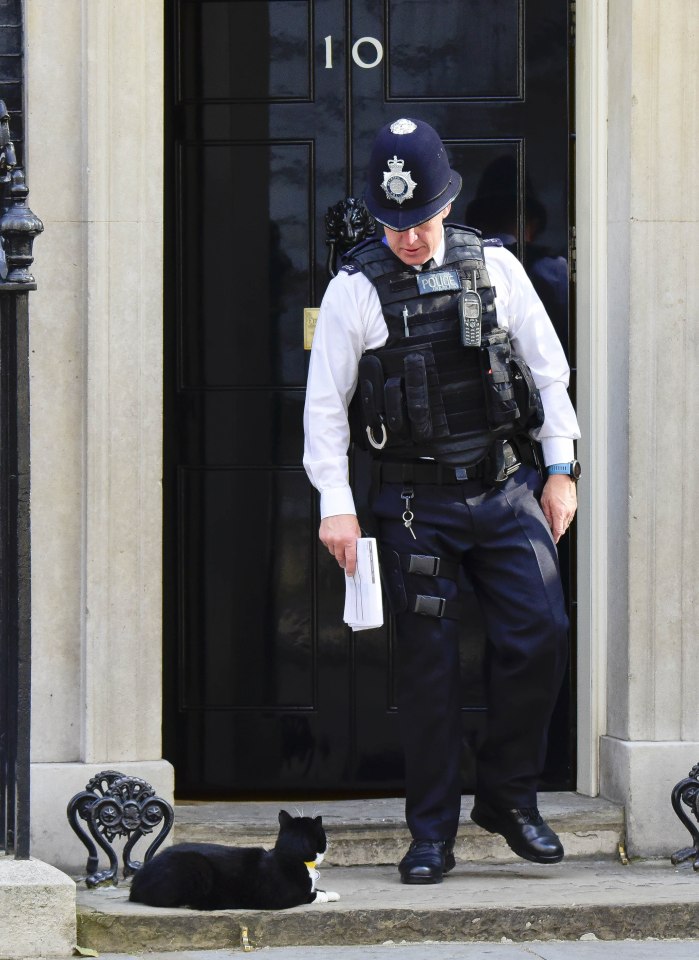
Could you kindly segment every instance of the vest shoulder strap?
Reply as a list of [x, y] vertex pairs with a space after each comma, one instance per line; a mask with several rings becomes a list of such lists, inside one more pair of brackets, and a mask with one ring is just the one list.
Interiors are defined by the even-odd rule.
[[346, 253], [343, 259], [343, 265], [341, 269], [348, 273], [353, 273], [360, 270], [371, 280], [388, 273], [395, 273], [407, 269], [381, 239], [373, 238], [359, 244]]
[[483, 243], [479, 232], [473, 228], [458, 224], [446, 223], [445, 228], [446, 244], [445, 263], [451, 263], [459, 261], [472, 261], [478, 264], [484, 264]]
[[[361, 270], [372, 282], [384, 275], [405, 273], [412, 276], [414, 272], [399, 260], [386, 244], [377, 237], [362, 242], [350, 250], [343, 258], [343, 265], [341, 269], [350, 274]], [[478, 231], [469, 227], [450, 223], [445, 225], [446, 250], [444, 264], [463, 263], [470, 266], [479, 267], [484, 266], [483, 242]]]

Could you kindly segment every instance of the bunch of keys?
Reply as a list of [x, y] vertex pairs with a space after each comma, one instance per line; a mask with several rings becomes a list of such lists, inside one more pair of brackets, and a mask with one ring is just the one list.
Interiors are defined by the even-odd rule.
[[410, 508], [410, 502], [414, 496], [414, 491], [409, 488], [405, 488], [401, 494], [401, 498], [404, 499], [405, 505], [405, 509], [402, 515], [402, 519], [406, 528], [410, 533], [414, 539], [417, 539], [414, 531], [412, 528], [412, 522], [414, 518], [414, 514]]

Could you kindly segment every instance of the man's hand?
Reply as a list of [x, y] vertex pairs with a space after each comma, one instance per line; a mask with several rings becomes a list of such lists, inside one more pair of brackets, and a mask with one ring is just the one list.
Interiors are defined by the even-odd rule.
[[557, 543], [569, 527], [575, 515], [577, 507], [577, 500], [576, 483], [568, 476], [564, 474], [553, 474], [547, 480], [543, 489], [540, 503], [542, 510], [551, 529], [554, 540]]
[[353, 576], [356, 568], [356, 540], [361, 537], [361, 531], [356, 516], [352, 514], [342, 514], [325, 517], [321, 522], [319, 530], [319, 537], [321, 541], [335, 558], [341, 568], [343, 568], [348, 576]]

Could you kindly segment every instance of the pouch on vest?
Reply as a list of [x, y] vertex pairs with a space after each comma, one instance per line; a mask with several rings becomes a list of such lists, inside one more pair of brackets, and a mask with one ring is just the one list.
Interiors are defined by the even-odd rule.
[[364, 423], [366, 427], [367, 436], [372, 446], [379, 448], [385, 444], [385, 430], [383, 417], [384, 409], [384, 372], [379, 358], [374, 355], [363, 355], [358, 364], [359, 388]]
[[512, 380], [515, 398], [519, 412], [519, 417], [516, 423], [518, 430], [530, 430], [541, 426], [544, 421], [544, 411], [540, 394], [528, 364], [514, 352], [511, 357]]
[[[415, 432], [414, 424], [423, 424], [426, 418], [422, 409], [423, 390], [426, 390], [426, 399], [431, 427], [430, 437], [437, 438], [449, 436], [449, 429], [440, 388], [440, 383], [433, 350], [431, 344], [416, 344], [406, 347], [396, 347], [383, 351], [382, 358], [389, 377], [393, 378], [401, 374], [406, 401], [407, 415], [413, 439], [420, 439]], [[406, 361], [408, 357], [421, 358], [410, 362], [411, 376], [411, 387], [407, 384], [408, 368]]]
[[430, 344], [413, 344], [409, 346], [382, 349], [381, 356], [367, 352], [360, 360], [358, 369], [359, 383], [349, 410], [352, 440], [368, 450], [367, 440], [374, 449], [383, 449], [385, 436], [387, 446], [398, 445], [404, 442], [421, 442], [448, 436], [450, 432], [441, 391], [434, 353]]
[[399, 437], [405, 437], [409, 436], [407, 409], [402, 383], [402, 377], [391, 377], [386, 382], [384, 389], [384, 394], [387, 426], [390, 433]]
[[406, 401], [412, 436], [417, 443], [430, 440], [433, 435], [432, 421], [430, 413], [429, 396], [425, 358], [421, 353], [410, 353], [404, 359]]
[[498, 330], [482, 345], [480, 353], [481, 369], [488, 421], [492, 427], [497, 427], [515, 422], [520, 415], [515, 398], [510, 369], [510, 346], [506, 331]]

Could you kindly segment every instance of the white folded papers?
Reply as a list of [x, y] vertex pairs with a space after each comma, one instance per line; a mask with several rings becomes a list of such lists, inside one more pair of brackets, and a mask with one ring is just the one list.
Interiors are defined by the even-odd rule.
[[383, 626], [383, 609], [377, 546], [375, 538], [358, 538], [357, 543], [357, 562], [355, 574], [351, 577], [345, 575], [346, 593], [345, 597], [344, 620], [355, 632]]

